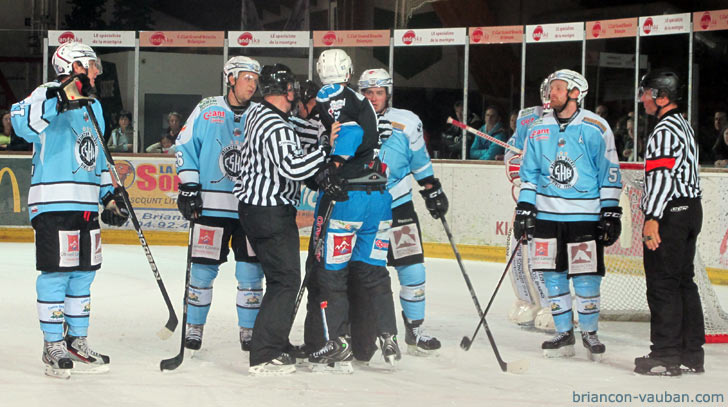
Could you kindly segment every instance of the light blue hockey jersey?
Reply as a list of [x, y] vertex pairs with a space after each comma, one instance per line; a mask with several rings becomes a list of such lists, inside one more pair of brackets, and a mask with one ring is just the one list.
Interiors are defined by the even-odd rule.
[[[99, 138], [85, 108], [70, 110], [59, 114], [57, 110], [57, 98], [46, 99], [46, 93], [49, 87], [59, 87], [59, 82], [49, 82], [38, 87], [23, 101], [13, 104], [11, 111], [11, 121], [17, 135], [33, 144], [31, 183], [28, 195], [28, 208], [31, 219], [44, 212], [70, 211], [83, 211], [98, 212], [102, 197], [113, 191], [110, 175], [106, 159], [99, 147]], [[91, 107], [101, 129], [105, 126], [100, 102], [95, 101]]]
[[200, 183], [202, 188], [203, 216], [238, 218], [238, 199], [231, 193], [242, 164], [242, 145], [245, 137], [244, 130], [246, 115], [250, 108], [257, 104], [252, 102], [242, 115], [236, 117], [223, 96], [204, 98], [192, 112], [180, 132], [176, 142], [176, 162], [177, 172], [181, 183]]
[[421, 120], [411, 111], [393, 108], [388, 108], [383, 115], [383, 119], [391, 121], [393, 133], [382, 145], [379, 154], [380, 159], [387, 165], [388, 171], [387, 188], [392, 196], [392, 209], [411, 200], [412, 184], [409, 175], [412, 174], [417, 181], [434, 175], [430, 158], [425, 145]]
[[[521, 109], [518, 114], [515, 131], [507, 143], [521, 150], [523, 150], [528, 132], [528, 130], [533, 123], [544, 115], [544, 110], [542, 106], [534, 106], [527, 108]], [[516, 153], [509, 149], [505, 149], [504, 161], [508, 162]]]
[[602, 207], [618, 206], [622, 186], [618, 160], [612, 132], [607, 122], [599, 116], [587, 110], [580, 109], [568, 124], [560, 126], [555, 117], [548, 115], [535, 121], [529, 129], [519, 174], [522, 184], [518, 201], [534, 204], [538, 211], [536, 218], [555, 221], [597, 221]]

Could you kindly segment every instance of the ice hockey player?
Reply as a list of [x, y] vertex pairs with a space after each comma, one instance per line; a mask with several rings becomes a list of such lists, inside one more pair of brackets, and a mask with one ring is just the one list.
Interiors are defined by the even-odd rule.
[[[425, 145], [421, 120], [411, 111], [390, 107], [393, 80], [385, 69], [368, 69], [362, 73], [358, 82], [359, 91], [370, 101], [378, 116], [381, 147], [379, 156], [388, 169], [387, 189], [392, 196], [392, 225], [388, 255], [388, 264], [396, 268], [400, 285], [400, 301], [405, 328], [405, 341], [409, 354], [426, 355], [436, 352], [442, 345], [439, 340], [424, 333], [422, 327], [425, 316], [425, 272], [423, 248], [419, 222], [412, 200], [411, 174], [422, 188], [420, 192], [432, 217], [437, 219], [446, 214], [448, 207], [448, 201], [439, 180], [435, 176]], [[374, 343], [374, 332], [369, 335], [359, 331], [357, 321], [352, 318], [352, 339], [355, 343], [370, 336], [369, 342]], [[355, 356], [359, 359], [358, 346], [354, 346]], [[369, 313], [364, 309], [364, 316]]]
[[316, 96], [320, 87], [314, 81], [306, 80], [300, 84], [299, 95], [297, 102], [297, 106], [289, 119], [299, 137], [304, 153], [307, 153], [315, 149], [320, 145], [325, 146], [328, 150], [329, 139], [324, 126], [321, 122], [320, 116], [316, 107]]
[[[523, 255], [527, 247], [523, 247], [515, 256], [509, 275], [516, 298], [514, 305], [509, 314], [509, 319], [522, 327], [534, 327], [541, 330], [553, 331], [554, 327], [547, 291], [543, 279], [543, 273], [535, 272], [528, 262], [529, 257]], [[523, 151], [530, 126], [537, 120], [551, 112], [549, 104], [549, 95], [544, 93], [548, 88], [548, 77], [542, 83], [540, 89], [542, 105], [523, 109], [518, 112], [515, 132], [507, 143]], [[518, 173], [521, 163], [521, 154], [517, 154], [510, 149], [506, 149], [504, 158], [508, 180], [512, 183], [513, 196], [516, 201], [520, 182]], [[516, 248], [517, 240], [514, 235], [510, 232], [507, 258]]]
[[[52, 57], [52, 64], [58, 79], [38, 87], [24, 100], [12, 106], [11, 114], [13, 127], [18, 135], [34, 145], [32, 161], [33, 167], [28, 202], [31, 223], [35, 232], [36, 268], [41, 272], [36, 281], [37, 307], [44, 342], [42, 358], [46, 375], [69, 379], [72, 370], [79, 373], [91, 373], [108, 371], [109, 357], [94, 351], [88, 346], [87, 337], [91, 307], [90, 286], [102, 261], [102, 252], [98, 211], [100, 202], [105, 207], [100, 216], [103, 223], [121, 227], [128, 218], [129, 214], [120, 191], [113, 188], [106, 159], [98, 144], [102, 143], [89, 118], [88, 109], [92, 109], [100, 128], [104, 128], [102, 106], [94, 99], [96, 78], [101, 72], [101, 64], [93, 49], [85, 44], [70, 42], [58, 47]], [[68, 329], [64, 334], [64, 322]]]
[[543, 272], [557, 333], [553, 338], [543, 343], [542, 348], [546, 357], [569, 357], [575, 354], [573, 346], [575, 342], [572, 318], [572, 299], [569, 287], [569, 279], [573, 281], [583, 344], [592, 360], [599, 360], [606, 349], [597, 336], [601, 280], [604, 275], [604, 247], [612, 244], [619, 238], [621, 209], [618, 205], [621, 188], [621, 177], [612, 132], [607, 122], [597, 115], [579, 107], [588, 90], [588, 83], [582, 75], [572, 70], [564, 69], [553, 72], [548, 81], [550, 102], [553, 114], [536, 120], [529, 130], [520, 170], [521, 188], [515, 213], [514, 232], [517, 239], [523, 236], [533, 240], [531, 256], [534, 270]]
[[245, 138], [245, 118], [256, 90], [261, 67], [256, 60], [243, 56], [231, 57], [224, 65], [223, 74], [227, 84], [227, 95], [205, 98], [198, 104], [187, 120], [176, 141], [176, 165], [180, 183], [177, 205], [184, 218], [194, 222], [190, 284], [188, 295], [188, 313], [185, 340], [186, 349], [197, 350], [201, 348], [203, 332], [212, 300], [214, 281], [218, 274], [220, 264], [226, 262], [231, 246], [235, 257], [235, 274], [238, 284], [236, 304], [241, 348], [245, 351], [249, 350], [253, 327], [259, 310], [263, 291], [262, 285], [263, 271], [238, 220], [238, 200], [232, 192], [242, 161], [242, 144]]
[[[340, 122], [341, 126], [331, 152], [331, 160], [317, 176], [319, 182], [333, 176], [347, 180], [346, 190], [336, 195], [325, 193], [320, 194], [314, 219], [321, 217], [333, 205], [330, 220], [327, 225], [314, 225], [314, 235], [324, 240], [322, 253], [308, 253], [316, 257], [316, 281], [320, 290], [317, 303], [326, 302], [325, 314], [328, 338], [321, 348], [312, 353], [309, 359], [314, 367], [350, 361], [352, 356], [349, 338], [347, 289], [350, 277], [359, 279], [358, 283], [369, 292], [377, 333], [384, 358], [391, 365], [401, 357], [396, 336], [396, 321], [389, 274], [385, 268], [391, 222], [391, 196], [386, 190], [386, 176], [384, 167], [376, 156], [379, 139], [376, 114], [368, 100], [347, 86], [353, 72], [350, 58], [342, 49], [328, 49], [318, 57], [316, 68], [323, 87], [318, 93], [317, 102], [322, 121], [329, 132], [334, 122]], [[313, 307], [309, 304], [309, 313]]]

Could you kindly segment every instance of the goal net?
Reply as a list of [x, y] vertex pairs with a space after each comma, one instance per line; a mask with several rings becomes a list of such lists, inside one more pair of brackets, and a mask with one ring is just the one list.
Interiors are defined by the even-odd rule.
[[[605, 258], [607, 273], [601, 284], [601, 318], [606, 320], [649, 321], [650, 314], [646, 298], [646, 285], [642, 257], [643, 253], [642, 232], [644, 217], [640, 209], [640, 201], [642, 196], [644, 172], [642, 164], [628, 164], [622, 163], [621, 168], [623, 187], [620, 205], [623, 209], [622, 230], [619, 241], [605, 250]], [[728, 315], [722, 308], [709, 279], [698, 249], [694, 261], [695, 276], [694, 280], [699, 289], [705, 322], [706, 343], [728, 343]]]

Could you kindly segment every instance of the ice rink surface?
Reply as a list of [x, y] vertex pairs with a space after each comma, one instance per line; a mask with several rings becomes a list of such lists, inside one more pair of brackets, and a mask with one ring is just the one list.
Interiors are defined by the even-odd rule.
[[[479, 319], [455, 260], [427, 259], [427, 332], [439, 338], [444, 344], [439, 356], [426, 358], [405, 355], [395, 371], [386, 371], [380, 353], [375, 354], [371, 368], [348, 375], [314, 374], [301, 369], [291, 376], [258, 378], [248, 376], [248, 354], [240, 351], [235, 306], [236, 287], [233, 264], [224, 264], [215, 283], [214, 298], [203, 341], [203, 349], [173, 372], [160, 373], [159, 360], [177, 355], [179, 347], [179, 330], [166, 342], [155, 335], [167, 320], [167, 311], [140, 246], [105, 245], [104, 262], [92, 287], [92, 309], [89, 341], [92, 348], [111, 356], [111, 372], [99, 376], [73, 375], [69, 381], [44, 377], [41, 359], [42, 339], [36, 312], [34, 245], [0, 242], [3, 283], [0, 296], [2, 352], [0, 367], [0, 406], [137, 406], [367, 406], [626, 406], [728, 406], [728, 344], [706, 346], [706, 374], [675, 378], [635, 376], [632, 372], [633, 358], [649, 352], [649, 328], [647, 323], [601, 322], [599, 333], [608, 350], [602, 363], [589, 362], [578, 339], [575, 358], [563, 360], [543, 359], [539, 344], [549, 336], [543, 333], [520, 329], [505, 319], [514, 298], [510, 283], [506, 280], [487, 319], [505, 361], [528, 360], [531, 367], [522, 375], [501, 373], [485, 335], [482, 330], [468, 353], [458, 347], [462, 335], [471, 335]], [[181, 247], [152, 246], [152, 251], [181, 321], [186, 248]], [[481, 303], [485, 306], [505, 265], [496, 263], [465, 262]], [[666, 394], [684, 393], [692, 401], [710, 394], [714, 402], [663, 402]], [[290, 335], [293, 343], [302, 343], [303, 306]], [[592, 402], [574, 395], [606, 396], [615, 402]], [[728, 287], [715, 287], [723, 305], [728, 304]], [[401, 343], [404, 348], [399, 305], [396, 300]], [[391, 270], [394, 293], [399, 290], [395, 271]]]

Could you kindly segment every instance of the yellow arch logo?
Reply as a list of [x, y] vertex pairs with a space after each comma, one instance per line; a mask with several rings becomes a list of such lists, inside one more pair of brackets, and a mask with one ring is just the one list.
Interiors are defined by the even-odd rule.
[[0, 184], [2, 184], [2, 180], [5, 174], [7, 173], [10, 179], [13, 195], [13, 211], [17, 213], [21, 212], [20, 199], [20, 194], [18, 185], [17, 180], [13, 172], [10, 168], [6, 167], [0, 170]]

